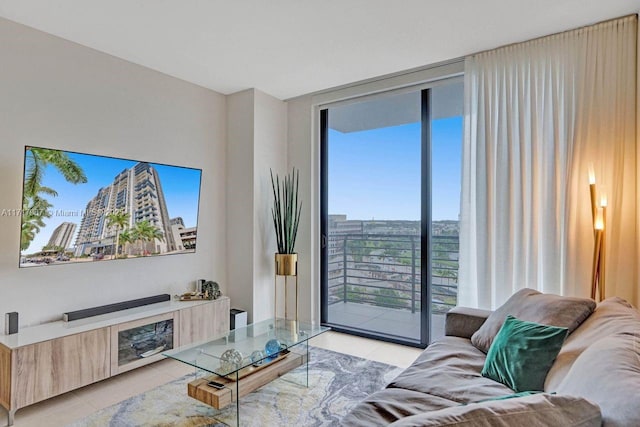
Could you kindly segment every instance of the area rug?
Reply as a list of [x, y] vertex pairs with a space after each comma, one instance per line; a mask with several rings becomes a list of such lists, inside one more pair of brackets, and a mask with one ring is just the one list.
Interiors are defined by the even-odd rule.
[[[303, 386], [307, 370], [303, 366], [249, 394], [240, 399], [240, 425], [245, 426], [335, 426], [352, 407], [371, 393], [382, 388], [401, 372], [401, 368], [310, 346], [309, 379], [309, 388]], [[236, 425], [235, 404], [220, 411], [187, 396], [187, 383], [193, 380], [193, 374], [179, 379], [109, 407], [70, 425], [70, 427], [124, 427], [147, 426], [170, 427], [216, 427], [226, 425]]]

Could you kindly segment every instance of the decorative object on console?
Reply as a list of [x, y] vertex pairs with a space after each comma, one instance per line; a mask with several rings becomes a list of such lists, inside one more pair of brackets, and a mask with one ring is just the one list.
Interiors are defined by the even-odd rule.
[[293, 168], [291, 174], [285, 175], [281, 185], [280, 177], [276, 174], [275, 181], [272, 170], [270, 173], [274, 200], [271, 212], [275, 230], [278, 250], [275, 256], [275, 269], [274, 286], [275, 290], [274, 309], [275, 318], [277, 318], [277, 276], [284, 276], [284, 317], [287, 318], [287, 276], [295, 276], [295, 300], [296, 304], [295, 311], [295, 320], [298, 320], [298, 277], [297, 266], [298, 258], [295, 252], [295, 245], [301, 212], [302, 204], [298, 197], [299, 181], [299, 171]]
[[598, 291], [598, 300], [601, 301], [605, 299], [606, 243], [606, 210], [608, 202], [606, 191], [601, 188], [600, 193], [600, 199], [598, 204], [595, 174], [592, 163], [589, 167], [589, 183], [592, 217], [594, 232], [594, 245], [592, 271], [591, 298], [596, 300], [596, 291]]
[[218, 283], [213, 281], [207, 281], [203, 279], [199, 279], [196, 283], [196, 291], [192, 292], [187, 292], [180, 295], [175, 295], [174, 298], [181, 301], [206, 300], [214, 300], [219, 298], [222, 294], [219, 287]]
[[187, 301], [204, 300], [209, 299], [204, 297], [205, 296], [201, 293], [195, 292], [188, 292], [178, 295], [174, 295], [174, 299], [181, 301]]
[[219, 286], [217, 282], [211, 281], [206, 281], [202, 286], [202, 291], [204, 298], [209, 300], [218, 299], [222, 295]]

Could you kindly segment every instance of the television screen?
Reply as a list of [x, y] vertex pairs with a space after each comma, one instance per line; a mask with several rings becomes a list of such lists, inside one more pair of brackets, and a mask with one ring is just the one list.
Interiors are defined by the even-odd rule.
[[21, 214], [20, 267], [29, 267], [144, 257], [196, 252], [197, 224], [201, 175], [201, 170], [197, 169], [64, 151], [46, 148], [27, 146], [25, 150], [23, 193]]

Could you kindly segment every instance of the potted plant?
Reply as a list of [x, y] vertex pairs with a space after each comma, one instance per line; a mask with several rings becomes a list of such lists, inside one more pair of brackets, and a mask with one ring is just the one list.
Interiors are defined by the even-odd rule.
[[302, 205], [298, 198], [299, 180], [299, 172], [294, 167], [292, 172], [284, 176], [283, 180], [276, 174], [275, 181], [272, 170], [270, 173], [274, 199], [271, 211], [275, 230], [278, 250], [275, 255], [276, 269], [276, 275], [286, 276], [297, 275], [297, 253], [295, 253], [295, 246]]

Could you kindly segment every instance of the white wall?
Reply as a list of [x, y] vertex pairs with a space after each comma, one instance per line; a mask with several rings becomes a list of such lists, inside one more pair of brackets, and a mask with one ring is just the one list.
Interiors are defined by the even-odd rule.
[[[19, 311], [21, 326], [59, 318], [66, 311], [161, 293], [176, 293], [186, 290], [198, 278], [212, 278], [220, 283], [225, 294], [227, 286], [226, 263], [226, 102], [225, 97], [214, 92], [20, 25], [0, 19], [0, 157], [0, 209], [19, 209], [21, 202], [24, 146], [33, 145], [203, 169], [199, 217], [197, 253], [149, 258], [18, 269], [18, 261], [20, 220], [19, 216], [0, 216], [0, 314], [10, 311]], [[0, 328], [5, 320], [0, 316]]]
[[285, 172], [287, 163], [286, 151], [287, 111], [285, 102], [257, 90], [251, 89], [228, 96], [228, 158], [227, 215], [229, 219], [227, 235], [229, 264], [228, 269], [229, 284], [228, 291], [233, 306], [247, 311], [249, 322], [260, 321], [273, 316], [274, 286], [274, 254], [276, 250], [275, 236], [270, 214], [272, 198], [269, 170], [273, 168], [274, 174]]
[[227, 96], [227, 127], [228, 131], [227, 164], [227, 200], [226, 209], [228, 221], [227, 228], [227, 246], [228, 268], [227, 273], [228, 281], [227, 292], [231, 300], [232, 307], [239, 308], [248, 311], [250, 322], [253, 309], [253, 215], [254, 208], [253, 195], [254, 172], [253, 168], [254, 136], [254, 97], [253, 90], [247, 90]]
[[300, 292], [300, 319], [308, 321], [320, 321], [320, 244], [319, 240], [320, 232], [320, 198], [319, 179], [320, 175], [319, 148], [319, 141], [316, 135], [314, 116], [314, 110], [311, 96], [305, 96], [288, 101], [288, 160], [290, 168], [294, 166], [300, 170], [300, 197], [303, 203], [296, 248], [298, 255], [298, 268]]
[[[287, 107], [286, 103], [260, 91], [254, 90], [254, 138], [255, 142], [254, 151], [254, 220], [253, 224], [254, 236], [254, 268], [253, 281], [255, 302], [253, 320], [262, 320], [273, 317], [274, 285], [274, 273], [275, 267], [274, 254], [277, 250], [275, 233], [271, 215], [271, 209], [273, 198], [270, 177], [270, 168], [276, 174], [283, 175], [287, 167]], [[284, 308], [283, 299], [278, 304], [279, 311]], [[282, 290], [281, 284], [278, 289]]]

